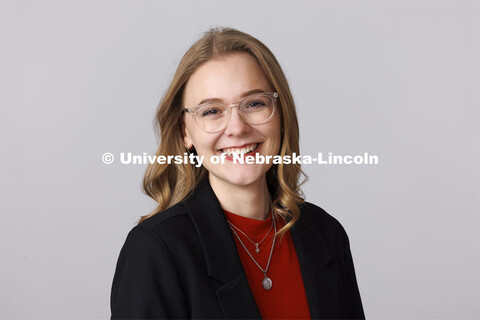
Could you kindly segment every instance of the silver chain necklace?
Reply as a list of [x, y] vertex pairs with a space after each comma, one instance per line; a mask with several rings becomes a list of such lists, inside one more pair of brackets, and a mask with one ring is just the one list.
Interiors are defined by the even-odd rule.
[[260, 252], [259, 245], [262, 244], [265, 239], [266, 239], [273, 227], [273, 222], [270, 228], [264, 237], [261, 241], [257, 243], [252, 240], [240, 229], [234, 225], [234, 224], [227, 220], [231, 227], [233, 227], [238, 231], [242, 233], [251, 243], [255, 245], [255, 252], [258, 254]]
[[272, 281], [271, 279], [267, 277], [267, 273], [271, 260], [275, 243], [276, 237], [276, 225], [275, 221], [274, 210], [272, 210], [272, 216], [274, 232], [272, 245], [269, 257], [266, 268], [264, 269], [262, 268], [248, 250], [243, 242], [235, 231], [233, 227], [229, 226], [245, 250], [250, 257], [257, 266], [262, 272], [264, 275], [264, 277], [262, 281], [262, 285], [265, 290], [270, 290], [272, 287]]

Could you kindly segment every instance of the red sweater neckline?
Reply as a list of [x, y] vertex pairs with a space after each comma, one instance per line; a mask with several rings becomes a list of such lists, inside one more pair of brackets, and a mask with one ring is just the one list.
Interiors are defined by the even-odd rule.
[[[247, 234], [253, 241], [260, 240], [255, 238], [259, 237], [263, 237], [268, 231], [272, 225], [272, 215], [271, 211], [270, 211], [266, 220], [259, 220], [238, 215], [227, 210], [223, 210], [225, 214], [227, 220]], [[277, 227], [278, 230], [278, 224]]]

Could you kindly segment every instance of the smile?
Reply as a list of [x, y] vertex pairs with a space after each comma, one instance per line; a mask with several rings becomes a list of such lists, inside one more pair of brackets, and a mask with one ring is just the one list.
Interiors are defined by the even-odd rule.
[[239, 156], [246, 155], [253, 152], [257, 150], [260, 144], [261, 143], [254, 143], [252, 144], [246, 145], [240, 148], [231, 148], [219, 149], [219, 153], [224, 153], [228, 156], [232, 157], [235, 156]]

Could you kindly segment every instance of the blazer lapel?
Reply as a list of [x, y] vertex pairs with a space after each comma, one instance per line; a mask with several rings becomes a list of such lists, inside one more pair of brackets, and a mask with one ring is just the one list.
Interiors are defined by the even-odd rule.
[[305, 204], [301, 208], [300, 219], [291, 230], [292, 237], [299, 261], [312, 320], [321, 318], [326, 319], [339, 317], [341, 308], [340, 303], [340, 291], [339, 275], [329, 267], [334, 264], [334, 256], [320, 230], [316, 226]]
[[232, 235], [227, 223], [222, 209], [208, 181], [208, 177], [201, 182], [197, 186], [194, 193], [184, 201], [184, 205], [189, 213], [197, 231], [205, 257], [209, 276], [218, 280], [224, 284], [217, 288], [216, 293], [226, 319], [237, 318], [261, 318], [261, 316], [247, 281], [246, 276], [238, 256], [237, 249]]

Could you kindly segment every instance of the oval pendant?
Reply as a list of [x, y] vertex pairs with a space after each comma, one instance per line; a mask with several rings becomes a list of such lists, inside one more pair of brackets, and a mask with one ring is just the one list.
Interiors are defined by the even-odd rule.
[[272, 287], [272, 282], [270, 278], [266, 277], [264, 277], [264, 279], [262, 281], [263, 288], [266, 290], [270, 290]]

